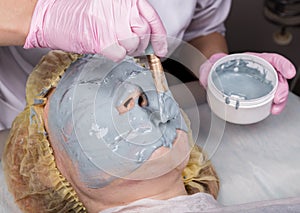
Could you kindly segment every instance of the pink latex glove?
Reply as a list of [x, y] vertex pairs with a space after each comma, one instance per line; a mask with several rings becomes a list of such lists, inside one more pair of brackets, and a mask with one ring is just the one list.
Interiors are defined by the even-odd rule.
[[[276, 90], [271, 111], [272, 114], [279, 114], [284, 108], [287, 102], [288, 97], [289, 87], [287, 80], [292, 78], [296, 75], [296, 70], [293, 64], [289, 60], [282, 56], [278, 54], [274, 53], [260, 53], [246, 52], [249, 54], [255, 55], [264, 59], [270, 63], [274, 67], [277, 72], [278, 76], [278, 86]], [[201, 66], [199, 71], [200, 73], [200, 83], [207, 89], [207, 82], [209, 73], [212, 66], [217, 60], [227, 55], [228, 54], [222, 53], [218, 53], [213, 55]]]
[[146, 0], [38, 0], [31, 22], [30, 30], [25, 43], [24, 48], [42, 47], [48, 47], [52, 49], [59, 49], [70, 52], [83, 53], [99, 53], [115, 61], [122, 60], [126, 55], [138, 54], [144, 51], [150, 40], [155, 54], [161, 57], [166, 55], [167, 51], [166, 32], [164, 27], [157, 13]]

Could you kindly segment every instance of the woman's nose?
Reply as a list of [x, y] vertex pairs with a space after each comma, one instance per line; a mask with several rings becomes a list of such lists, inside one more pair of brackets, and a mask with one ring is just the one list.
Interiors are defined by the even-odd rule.
[[154, 90], [143, 91], [141, 88], [136, 85], [130, 84], [124, 84], [122, 90], [119, 90], [119, 92], [116, 103], [116, 108], [119, 113], [119, 115], [123, 115], [127, 113], [129, 117], [129, 121], [131, 128], [136, 129], [148, 129], [150, 125], [158, 126], [166, 123], [170, 120], [176, 117], [179, 113], [179, 109], [178, 105], [174, 99], [169, 91], [161, 93]]
[[145, 108], [151, 112], [150, 120], [156, 124], [154, 125], [158, 125], [162, 123], [166, 123], [170, 120], [177, 116], [179, 112], [179, 108], [178, 105], [169, 92], [158, 93], [157, 91], [147, 91], [149, 92], [145, 92], [148, 102], [148, 104]]

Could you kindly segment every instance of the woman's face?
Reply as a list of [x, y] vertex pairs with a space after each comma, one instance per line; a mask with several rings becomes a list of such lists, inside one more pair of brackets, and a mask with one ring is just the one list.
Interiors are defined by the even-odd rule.
[[[87, 186], [91, 188], [102, 188], [117, 178], [126, 178], [136, 180], [151, 179], [165, 174], [180, 165], [189, 155], [189, 146], [185, 136], [186, 126], [179, 109], [170, 92], [157, 93], [150, 71], [137, 65], [131, 58], [117, 64], [99, 56], [87, 56], [73, 64], [65, 73], [47, 104], [47, 124], [52, 146], [58, 147], [61, 151], [66, 153], [75, 165], [81, 180]], [[138, 170], [145, 166], [149, 169]]]

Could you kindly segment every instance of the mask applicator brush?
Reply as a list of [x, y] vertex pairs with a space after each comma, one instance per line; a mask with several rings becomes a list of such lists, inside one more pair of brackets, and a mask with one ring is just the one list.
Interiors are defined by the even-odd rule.
[[164, 123], [168, 122], [168, 118], [164, 112], [166, 109], [164, 108], [166, 97], [168, 97], [167, 93], [169, 89], [168, 86], [163, 67], [161, 63], [160, 58], [155, 55], [151, 45], [149, 45], [146, 50], [146, 54], [148, 62], [149, 68], [151, 70], [154, 83], [158, 94], [159, 108], [159, 116], [158, 121]]
[[168, 87], [167, 82], [165, 76], [163, 67], [159, 58], [155, 55], [151, 45], [149, 45], [146, 50], [146, 54], [149, 67], [152, 73], [153, 79], [158, 93], [163, 93], [167, 91], [168, 91]]

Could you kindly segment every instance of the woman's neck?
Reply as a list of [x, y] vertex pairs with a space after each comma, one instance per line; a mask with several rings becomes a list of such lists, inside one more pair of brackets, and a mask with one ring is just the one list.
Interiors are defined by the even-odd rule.
[[181, 174], [174, 170], [169, 173], [158, 178], [140, 181], [118, 179], [108, 186], [100, 189], [87, 189], [83, 191], [81, 185], [79, 192], [77, 188], [79, 198], [84, 204], [87, 208], [88, 212], [95, 213], [108, 208], [119, 206], [123, 206], [135, 201], [146, 198], [160, 200], [164, 200], [183, 195], [187, 195], [182, 179]]

